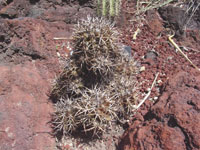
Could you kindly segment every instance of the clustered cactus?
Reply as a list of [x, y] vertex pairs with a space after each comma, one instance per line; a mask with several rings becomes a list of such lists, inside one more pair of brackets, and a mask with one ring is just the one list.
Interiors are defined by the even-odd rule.
[[57, 101], [55, 105], [56, 110], [53, 116], [53, 123], [55, 131], [63, 131], [63, 136], [80, 130], [86, 133], [92, 132], [95, 135], [100, 135], [104, 132], [108, 131], [112, 126], [118, 122], [123, 122], [130, 117], [135, 105], [137, 104], [137, 82], [135, 78], [136, 69], [134, 61], [126, 56], [118, 41], [118, 33], [114, 26], [106, 20], [102, 19], [88, 17], [87, 19], [79, 22], [75, 28], [72, 38], [73, 38], [73, 53], [67, 63], [68, 64], [56, 80], [52, 90], [52, 95]]
[[118, 16], [120, 8], [121, 0], [97, 0], [97, 14], [100, 16], [101, 15], [105, 17], [107, 16], [112, 17]]

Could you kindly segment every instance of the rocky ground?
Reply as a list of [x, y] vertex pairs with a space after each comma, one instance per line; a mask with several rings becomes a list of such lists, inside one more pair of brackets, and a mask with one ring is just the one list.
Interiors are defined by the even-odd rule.
[[[96, 145], [88, 145], [84, 147], [75, 149], [94, 149], [145, 150], [171, 150], [175, 149], [188, 150], [195, 150], [200, 149], [200, 107], [200, 72], [191, 65], [174, 47], [168, 40], [169, 28], [176, 31], [175, 41], [194, 64], [200, 67], [200, 7], [196, 12], [185, 29], [183, 26], [188, 17], [185, 13], [184, 7], [180, 4], [161, 8], [156, 11], [149, 11], [138, 20], [133, 15], [135, 3], [124, 0], [122, 6], [123, 10], [116, 24], [121, 34], [121, 42], [132, 47], [132, 53], [134, 58], [138, 63], [138, 67], [143, 68], [137, 78], [142, 83], [140, 91], [145, 95], [150, 87], [157, 73], [159, 73], [157, 82], [150, 96], [138, 111], [125, 129], [124, 133], [119, 132], [120, 139], [116, 132], [108, 136]], [[94, 5], [91, 1], [87, 0], [83, 1], [45, 0], [41, 1], [37, 0], [1, 0], [0, 3], [0, 150], [40, 150], [73, 149], [73, 148], [74, 143], [67, 143], [66, 147], [59, 146], [52, 134], [52, 130], [50, 126], [51, 114], [53, 111], [53, 105], [49, 98], [49, 92], [51, 88], [51, 84], [56, 75], [61, 71], [60, 63], [57, 54], [57, 49], [62, 54], [67, 54], [68, 50], [60, 45], [66, 44], [71, 41], [69, 39], [55, 40], [54, 37], [61, 37], [70, 38], [73, 25], [77, 23], [77, 20], [84, 17], [89, 14], [95, 14]], [[134, 40], [133, 36], [137, 29], [140, 30]]]

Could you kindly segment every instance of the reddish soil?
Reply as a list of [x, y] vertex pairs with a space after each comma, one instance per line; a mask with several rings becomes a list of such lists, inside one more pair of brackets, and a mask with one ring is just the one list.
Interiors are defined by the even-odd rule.
[[[99, 143], [98, 148], [93, 145], [93, 149], [145, 150], [155, 150], [159, 149], [168, 150], [178, 149], [185, 150], [200, 149], [200, 132], [199, 128], [200, 124], [200, 72], [195, 69], [174, 47], [168, 40], [168, 28], [175, 30], [176, 34], [173, 40], [180, 46], [183, 51], [192, 61], [196, 65], [200, 68], [200, 23], [199, 19], [200, 13], [200, 7], [196, 12], [191, 22], [184, 31], [182, 27], [184, 20], [183, 10], [178, 7], [174, 8], [170, 6], [157, 10], [149, 11], [145, 14], [141, 16], [140, 20], [135, 20], [133, 12], [135, 3], [124, 0], [122, 8], [122, 12], [117, 23], [118, 30], [122, 33], [121, 42], [126, 45], [131, 46], [134, 59], [138, 62], [138, 68], [144, 67], [146, 68], [137, 75], [138, 81], [142, 83], [140, 91], [145, 95], [150, 87], [157, 73], [159, 73], [157, 82], [149, 97], [131, 120], [128, 127], [120, 138], [113, 134], [102, 140], [105, 144]], [[53, 111], [53, 107], [48, 98], [48, 94], [51, 87], [51, 82], [60, 71], [60, 64], [56, 52], [56, 45], [66, 43], [70, 40], [53, 40], [54, 37], [70, 37], [72, 30], [72, 26], [81, 18], [86, 16], [86, 14], [95, 14], [94, 7], [91, 0], [82, 1], [46, 0], [42, 1], [34, 0], [27, 1], [21, 0], [11, 0], [6, 2], [0, 1], [0, 150], [25, 150], [29, 149], [40, 150], [52, 150], [56, 149], [55, 137], [51, 136], [52, 131], [48, 123], [51, 119], [50, 115]], [[141, 31], [137, 35], [134, 41], [133, 36], [138, 27]], [[66, 50], [59, 47], [60, 54], [64, 54]], [[67, 143], [69, 147], [71, 143]]]

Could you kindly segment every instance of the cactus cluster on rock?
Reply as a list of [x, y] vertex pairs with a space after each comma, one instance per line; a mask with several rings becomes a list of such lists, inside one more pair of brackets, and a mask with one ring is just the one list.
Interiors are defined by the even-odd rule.
[[123, 122], [129, 117], [136, 104], [138, 99], [137, 82], [135, 78], [136, 70], [134, 59], [128, 59], [119, 43], [118, 32], [110, 22], [104, 19], [88, 17], [86, 20], [82, 20], [75, 26], [73, 36], [72, 34], [73, 44], [73, 54], [69, 59], [68, 64], [57, 78], [52, 90], [52, 95], [57, 101], [55, 105], [56, 110], [53, 116], [53, 123], [55, 131], [62, 131], [64, 135], [80, 130], [86, 133], [91, 132], [96, 135], [99, 135], [108, 130], [112, 127], [112, 124], [117, 124], [117, 122]]

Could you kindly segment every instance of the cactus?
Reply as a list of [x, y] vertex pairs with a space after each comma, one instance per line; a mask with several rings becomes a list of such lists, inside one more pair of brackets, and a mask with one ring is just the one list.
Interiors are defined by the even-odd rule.
[[101, 16], [101, 9], [100, 4], [101, 6], [101, 0], [97, 0], [97, 15], [100, 16]]
[[[110, 1], [106, 0], [97, 0], [97, 13], [99, 16], [100, 12], [100, 8], [102, 8], [102, 12], [102, 16], [107, 17], [107, 16], [111, 17], [111, 18], [119, 15], [120, 5], [121, 0], [108, 0]], [[101, 6], [102, 4], [102, 7]]]
[[115, 15], [118, 16], [119, 14], [120, 4], [120, 0], [116, 0], [115, 7]]
[[102, 0], [102, 16], [106, 16], [107, 14], [107, 0]]
[[73, 53], [77, 55], [72, 56], [72, 59], [76, 59], [75, 63], [76, 61], [77, 66], [81, 68], [81, 67], [91, 71], [95, 74], [97, 75], [98, 74], [106, 76], [110, 74], [113, 70], [113, 64], [117, 61], [116, 58], [120, 56], [120, 51], [119, 53], [117, 42], [118, 44], [118, 32], [110, 22], [105, 20], [106, 19], [102, 19], [92, 18], [90, 17], [86, 20], [84, 20], [76, 26], [75, 33], [74, 31], [73, 38], [75, 51]]
[[114, 17], [115, 13], [115, 4], [116, 6], [115, 2], [117, 1], [113, 0], [110, 0], [110, 8], [109, 13], [111, 17]]
[[118, 32], [110, 22], [105, 19], [101, 19], [88, 17], [87, 20], [80, 21], [77, 26], [75, 26], [73, 35], [72, 35], [74, 51], [69, 61], [67, 66], [56, 80], [52, 91], [53, 97], [58, 99], [55, 105], [55, 112], [53, 116], [53, 124], [56, 132], [62, 131], [63, 135], [67, 135], [80, 130], [87, 134], [92, 132], [95, 135], [99, 136], [103, 133], [109, 131], [114, 122], [117, 126], [117, 122], [123, 122], [128, 119], [138, 101], [137, 94], [137, 81], [135, 77], [136, 69], [134, 60], [126, 57], [118, 42]]

